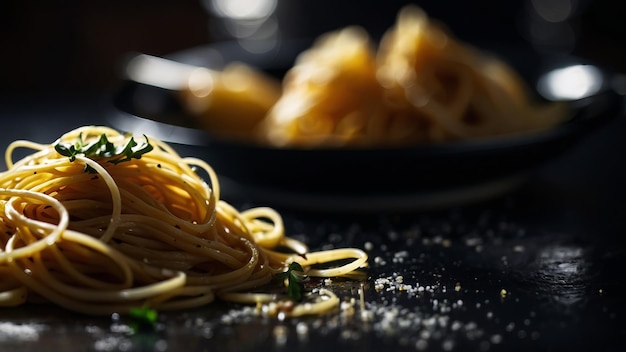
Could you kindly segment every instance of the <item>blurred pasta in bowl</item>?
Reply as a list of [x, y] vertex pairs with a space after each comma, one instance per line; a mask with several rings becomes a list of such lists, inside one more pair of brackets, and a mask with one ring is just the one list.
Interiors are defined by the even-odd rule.
[[[457, 39], [445, 26], [414, 5], [399, 10], [396, 21], [377, 42], [361, 27], [349, 26], [325, 34], [312, 41], [288, 41], [271, 51], [251, 54], [234, 42], [215, 43], [175, 53], [167, 59], [183, 68], [179, 84], [159, 87], [133, 76], [126, 80], [114, 97], [111, 122], [116, 128], [132, 131], [145, 131], [190, 152], [203, 154], [221, 175], [237, 184], [254, 187], [261, 199], [288, 193], [295, 203], [302, 203], [302, 192], [322, 197], [342, 195], [358, 202], [365, 197], [429, 193], [487, 184], [524, 175], [534, 167], [557, 156], [607, 118], [623, 114], [623, 97], [607, 87], [612, 73], [574, 56], [541, 54], [524, 49], [475, 46]], [[562, 72], [567, 67], [580, 67], [595, 74], [592, 91], [576, 97], [556, 94], [543, 94], [548, 86], [591, 84], [576, 74], [564, 81]], [[158, 70], [147, 78], [161, 78], [164, 71]]]
[[[251, 82], [245, 90], [241, 88], [242, 83], [232, 83], [230, 94], [223, 94], [229, 88], [221, 88], [236, 69], [229, 65], [218, 80], [198, 85], [194, 78], [183, 96], [185, 105], [210, 132], [244, 138], [275, 147], [382, 147], [446, 142], [532, 132], [552, 127], [569, 117], [565, 104], [539, 102], [530, 93], [530, 89], [517, 72], [501, 59], [477, 49], [457, 39], [438, 22], [430, 18], [417, 6], [407, 6], [400, 11], [396, 22], [377, 44], [362, 27], [350, 26], [322, 35], [307, 49], [300, 54], [283, 79], [280, 86], [270, 78], [258, 79], [262, 74], [256, 70], [239, 68], [238, 82]], [[252, 100], [262, 100], [255, 111], [248, 110]], [[235, 95], [239, 96], [239, 104], [232, 104]], [[232, 125], [239, 125], [239, 130], [233, 131]], [[241, 95], [253, 89], [253, 94]], [[215, 95], [210, 101], [205, 97]]]

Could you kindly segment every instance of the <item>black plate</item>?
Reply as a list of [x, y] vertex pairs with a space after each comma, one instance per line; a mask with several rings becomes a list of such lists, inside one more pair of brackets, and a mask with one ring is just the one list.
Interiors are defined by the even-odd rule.
[[[593, 91], [568, 101], [574, 114], [570, 120], [550, 130], [528, 136], [389, 149], [333, 149], [305, 150], [262, 147], [219, 139], [202, 130], [194, 128], [193, 118], [187, 117], [173, 91], [132, 81], [126, 79], [113, 97], [113, 108], [109, 118], [113, 127], [148, 134], [174, 144], [182, 154], [198, 156], [209, 162], [222, 178], [225, 197], [243, 195], [261, 202], [303, 207], [347, 209], [378, 209], [384, 207], [428, 207], [481, 199], [503, 193], [519, 182], [528, 171], [556, 157], [607, 119], [624, 114], [624, 98], [609, 87], [612, 73], [576, 57], [557, 55], [539, 55], [523, 51], [507, 49], [492, 51], [503, 57], [521, 72], [531, 86], [535, 87], [558, 69], [583, 65], [594, 73]], [[279, 76], [292, 66], [296, 55], [308, 46], [308, 42], [294, 42], [257, 54], [252, 54], [235, 43], [222, 43], [195, 48], [174, 54], [168, 57], [179, 62], [215, 68], [234, 60], [246, 62]]]

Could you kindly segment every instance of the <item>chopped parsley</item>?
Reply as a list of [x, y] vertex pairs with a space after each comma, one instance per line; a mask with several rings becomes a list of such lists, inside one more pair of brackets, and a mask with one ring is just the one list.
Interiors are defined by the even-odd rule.
[[158, 315], [157, 311], [153, 309], [146, 306], [141, 306], [143, 307], [132, 308], [129, 310], [129, 314], [133, 321], [131, 325], [134, 329], [132, 330], [138, 330], [142, 327], [154, 327], [157, 321]]
[[[140, 144], [131, 137], [125, 145], [117, 146], [109, 140], [103, 132], [99, 139], [89, 143], [85, 142], [81, 133], [74, 143], [63, 143], [59, 142], [54, 145], [55, 150], [61, 155], [69, 158], [72, 163], [79, 154], [89, 158], [101, 157], [99, 158], [108, 158], [110, 163], [117, 164], [133, 159], [139, 159], [145, 154], [153, 150], [153, 146], [149, 142], [148, 138], [144, 135], [146, 141]], [[93, 168], [86, 166], [84, 172], [95, 173]]]
[[288, 267], [286, 271], [276, 274], [276, 277], [281, 280], [287, 280], [287, 293], [289, 297], [295, 301], [301, 301], [302, 299], [303, 284], [302, 283], [307, 277], [304, 270], [300, 264], [296, 262], [292, 262]]

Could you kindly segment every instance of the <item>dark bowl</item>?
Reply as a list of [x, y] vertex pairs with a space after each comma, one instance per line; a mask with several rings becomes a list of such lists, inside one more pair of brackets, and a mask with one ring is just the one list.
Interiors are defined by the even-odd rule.
[[[612, 73], [582, 59], [565, 55], [542, 55], [524, 50], [493, 48], [488, 49], [502, 57], [519, 71], [542, 99], [548, 97], [546, 81], [564, 79], [555, 75], [561, 69], [581, 66], [593, 73], [592, 91], [573, 98], [558, 98], [567, 100], [573, 116], [564, 123], [545, 131], [525, 136], [385, 149], [281, 149], [220, 139], [194, 125], [194, 119], [186, 115], [174, 91], [127, 80], [123, 81], [113, 98], [109, 120], [115, 128], [151, 135], [173, 144], [181, 154], [201, 157], [212, 165], [221, 178], [224, 197], [245, 197], [258, 202], [289, 206], [346, 210], [444, 206], [466, 201], [474, 201], [504, 193], [520, 182], [528, 172], [558, 156], [609, 118], [624, 114], [624, 98], [610, 87]], [[292, 42], [262, 53], [252, 54], [235, 43], [221, 43], [194, 48], [168, 56], [175, 61], [218, 69], [230, 61], [243, 61], [279, 77], [292, 65], [296, 56], [311, 43]]]

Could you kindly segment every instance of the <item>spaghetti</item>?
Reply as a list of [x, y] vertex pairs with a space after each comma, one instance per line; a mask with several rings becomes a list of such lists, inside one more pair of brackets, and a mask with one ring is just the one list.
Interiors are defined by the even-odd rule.
[[533, 100], [525, 83], [512, 68], [499, 59], [458, 40], [439, 23], [431, 19], [417, 6], [409, 5], [399, 12], [395, 25], [386, 31], [377, 48], [361, 27], [349, 27], [323, 35], [307, 50], [300, 55], [283, 80], [283, 92], [259, 126], [260, 139], [265, 143], [278, 147], [326, 147], [330, 146], [371, 147], [401, 146], [475, 139], [525, 133], [547, 129], [565, 120], [568, 116], [565, 104], [558, 103], [542, 104]]
[[[184, 309], [201, 306], [218, 299], [259, 304], [280, 299], [280, 294], [262, 293], [262, 289], [290, 263], [295, 261], [302, 265], [309, 276], [341, 276], [367, 264], [367, 255], [361, 250], [348, 248], [310, 253], [305, 244], [285, 236], [282, 218], [275, 210], [265, 207], [239, 211], [221, 199], [217, 176], [208, 163], [196, 158], [182, 157], [170, 146], [160, 140], [144, 138], [154, 149], [139, 156], [118, 161], [105, 153], [97, 157], [76, 153], [69, 157], [60, 154], [54, 147], [59, 145], [74, 146], [77, 140], [88, 145], [105, 136], [112, 146], [132, 146], [130, 136], [102, 126], [83, 126], [67, 133], [52, 145], [16, 140], [7, 148], [5, 156], [8, 170], [0, 174], [0, 306], [18, 306], [27, 302], [49, 302], [73, 311], [90, 314], [126, 313], [137, 307], [148, 307], [160, 310]], [[339, 299], [327, 290], [320, 290], [310, 298], [313, 302], [289, 311], [287, 315], [315, 314], [337, 305]], [[15, 163], [12, 156], [16, 148], [28, 148], [35, 151]], [[312, 268], [313, 264], [333, 262], [353, 258], [349, 263], [324, 269]], [[206, 183], [200, 172], [205, 173], [210, 182]]]

